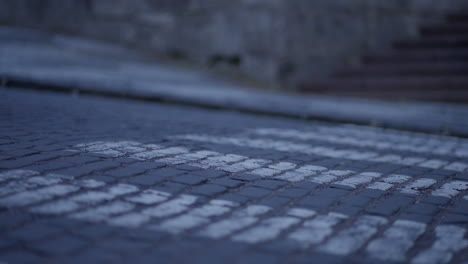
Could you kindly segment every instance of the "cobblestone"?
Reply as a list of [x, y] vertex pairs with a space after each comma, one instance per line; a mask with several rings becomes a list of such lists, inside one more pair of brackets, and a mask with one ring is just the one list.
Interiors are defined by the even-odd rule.
[[114, 263], [133, 262], [191, 263], [213, 259], [228, 263], [245, 263], [259, 261], [295, 263], [312, 259], [326, 263], [372, 263], [376, 262], [431, 263], [433, 257], [441, 263], [463, 263], [467, 246], [465, 236], [450, 234], [466, 232], [468, 189], [464, 157], [468, 143], [465, 139], [356, 126], [261, 117], [233, 112], [213, 111], [158, 104], [146, 104], [76, 96], [53, 95], [22, 91], [2, 90], [0, 100], [0, 120], [2, 134], [10, 138], [5, 141], [0, 140], [0, 154], [9, 158], [0, 162], [0, 231], [0, 260], [14, 263], [56, 261], [61, 263], [110, 261]]

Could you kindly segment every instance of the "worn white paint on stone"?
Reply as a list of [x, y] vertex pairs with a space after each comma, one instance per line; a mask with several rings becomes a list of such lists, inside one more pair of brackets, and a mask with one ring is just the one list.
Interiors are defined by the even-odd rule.
[[76, 181], [77, 185], [84, 188], [98, 188], [103, 186], [106, 184], [103, 182], [92, 179], [86, 179], [84, 180]]
[[287, 171], [286, 173], [279, 175], [275, 177], [274, 178], [282, 180], [290, 181], [292, 182], [301, 181], [305, 179], [314, 175], [316, 175], [321, 172], [327, 170], [327, 168], [320, 166], [310, 165], [306, 165], [291, 171]]
[[[41, 206], [49, 205], [49, 209], [43, 212], [48, 213], [53, 212], [52, 206], [58, 212], [65, 213], [70, 218], [95, 222], [105, 222], [111, 225], [132, 228], [140, 227], [155, 218], [168, 217], [158, 225], [148, 225], [144, 227], [175, 234], [188, 231], [201, 225], [208, 225], [199, 231], [198, 235], [215, 239], [230, 236], [232, 240], [254, 244], [272, 240], [301, 221], [304, 222], [285, 237], [296, 242], [303, 248], [313, 245], [317, 245], [329, 238], [318, 250], [332, 254], [345, 255], [358, 251], [377, 232], [378, 227], [388, 222], [384, 218], [366, 215], [360, 217], [345, 229], [333, 235], [335, 226], [348, 218], [347, 216], [331, 212], [325, 215], [318, 215], [312, 210], [301, 208], [292, 208], [285, 211], [283, 215], [263, 218], [260, 222], [259, 217], [269, 212], [274, 208], [261, 205], [250, 205], [244, 208], [235, 209], [240, 205], [231, 201], [219, 200], [212, 200], [197, 207], [190, 208], [198, 197], [189, 195], [180, 195], [173, 198], [170, 194], [154, 190], [141, 191], [138, 187], [126, 184], [119, 184], [105, 187], [105, 183], [94, 180], [87, 182], [64, 176], [51, 177], [33, 176], [38, 178], [11, 178], [15, 181], [24, 183], [29, 180], [38, 184], [48, 185], [32, 191], [27, 191], [8, 196], [22, 195], [18, 206], [31, 204], [38, 201], [37, 194], [44, 195], [40, 200], [51, 197], [60, 199], [41, 204]], [[379, 237], [370, 242], [366, 249], [369, 255], [379, 259], [405, 261], [406, 252], [411, 248], [416, 240], [425, 230], [425, 224], [406, 220], [398, 220]], [[464, 237], [466, 230], [462, 227], [450, 225], [436, 226], [436, 240], [431, 248], [423, 250], [412, 259], [413, 263], [448, 263], [455, 254], [468, 246], [468, 241]], [[389, 175], [380, 181], [395, 184], [407, 179], [401, 175]], [[85, 192], [69, 196], [68, 193], [85, 187]], [[134, 204], [139, 203], [149, 207], [141, 212]], [[452, 191], [457, 185], [448, 185], [439, 189]], [[112, 200], [126, 194], [126, 201]], [[226, 218], [213, 222], [213, 218], [222, 217], [227, 214], [231, 214]], [[43, 213], [35, 207], [27, 210], [37, 213]], [[60, 181], [63, 177], [71, 180], [65, 184]], [[35, 192], [35, 195], [23, 195]], [[103, 187], [100, 191], [93, 189]]]
[[412, 264], [442, 264], [449, 263], [453, 257], [454, 254], [468, 247], [468, 240], [464, 238], [466, 231], [466, 229], [462, 227], [453, 225], [443, 225], [435, 227], [436, 240], [430, 248], [421, 252], [414, 257], [411, 261]]
[[189, 152], [188, 149], [181, 147], [170, 147], [168, 148], [163, 148], [146, 152], [144, 152], [136, 153], [129, 156], [136, 159], [144, 160], [157, 158], [180, 154], [184, 154]]
[[[201, 135], [183, 135], [175, 137], [181, 139], [219, 144], [229, 144], [239, 146], [243, 146], [264, 149], [273, 149], [279, 151], [293, 152], [318, 155], [328, 157], [338, 158], [339, 157], [355, 160], [377, 161], [392, 162], [397, 164], [412, 165], [419, 163], [418, 166], [432, 168], [438, 164], [446, 164], [449, 162], [438, 160], [427, 161], [425, 158], [419, 157], [403, 157], [393, 154], [392, 156], [392, 160], [382, 160], [382, 157], [376, 152], [364, 151], [360, 151], [349, 149], [338, 149], [326, 147], [317, 147], [306, 144], [301, 144], [288, 141], [283, 141], [267, 139], [252, 139], [244, 137], [220, 137]], [[453, 167], [451, 168], [455, 169], [458, 167]]]
[[288, 235], [287, 239], [297, 242], [301, 247], [305, 248], [311, 245], [320, 243], [327, 237], [331, 235], [333, 231], [333, 227], [335, 226], [347, 218], [347, 216], [341, 214], [335, 213], [330, 213], [326, 215], [320, 215], [311, 220], [305, 221], [302, 226], [297, 229]]
[[144, 224], [150, 221], [151, 217], [147, 215], [141, 213], [137, 213], [131, 212], [133, 213], [129, 213], [111, 218], [107, 221], [110, 225], [126, 227], [132, 227], [134, 228], [139, 227]]
[[169, 193], [155, 190], [148, 189], [150, 190], [145, 190], [134, 195], [126, 198], [127, 201], [129, 201], [137, 203], [149, 205], [161, 202], [166, 200], [171, 196]]
[[173, 199], [155, 206], [150, 207], [142, 211], [142, 213], [148, 215], [152, 217], [158, 217], [156, 218], [166, 217], [181, 213], [188, 210], [189, 206], [196, 202], [197, 197], [192, 195], [179, 195]]
[[6, 184], [0, 188], [0, 196], [3, 196], [20, 192], [24, 192], [24, 191], [44, 186], [48, 186], [62, 182], [61, 178], [57, 177], [53, 175], [47, 175], [45, 176], [39, 176], [25, 177], [19, 178], [15, 181], [11, 181]]
[[373, 183], [366, 187], [370, 189], [375, 189], [379, 190], [386, 191], [390, 189], [396, 184], [400, 184], [410, 180], [412, 178], [411, 177], [404, 175], [399, 175], [394, 174], [384, 177], [378, 181]]
[[24, 206], [51, 199], [52, 198], [70, 193], [75, 191], [79, 189], [79, 187], [70, 185], [62, 184], [53, 185], [41, 188], [35, 190], [22, 192], [10, 195], [0, 199], [0, 205], [7, 206], [7, 207], [12, 206]]
[[286, 214], [290, 216], [292, 216], [300, 218], [309, 218], [315, 215], [316, 213], [315, 211], [307, 209], [301, 208], [291, 208], [293, 209], [289, 209]]
[[233, 202], [221, 200], [213, 200], [206, 204], [201, 206], [190, 210], [186, 213], [176, 217], [166, 220], [159, 224], [150, 228], [157, 230], [162, 230], [173, 234], [177, 234], [204, 224], [209, 223], [211, 217], [220, 216], [229, 212], [239, 204]]
[[443, 167], [443, 166], [448, 164], [448, 162], [446, 161], [435, 159], [430, 159], [432, 160], [428, 160], [420, 164], [417, 165], [419, 166], [429, 168], [438, 169]]
[[[176, 152], [172, 147], [170, 151], [161, 147], [146, 147], [149, 145], [139, 145], [140, 148], [148, 149], [151, 148], [159, 154], [151, 156], [152, 159], [157, 156], [171, 155], [173, 156], [154, 160], [160, 162], [164, 161], [170, 164], [179, 164], [183, 161], [192, 166], [203, 168], [205, 169], [210, 168], [233, 172], [240, 172], [246, 170], [253, 170], [248, 172], [263, 177], [294, 182], [306, 180], [320, 184], [328, 184], [332, 183], [344, 185], [353, 188], [368, 184], [367, 188], [387, 191], [396, 185], [408, 181], [409, 183], [400, 187], [400, 191], [404, 193], [417, 195], [423, 190], [433, 185], [436, 181], [431, 179], [418, 179], [412, 182], [409, 181], [411, 177], [403, 175], [391, 175], [378, 179], [380, 174], [373, 172], [365, 172], [355, 175], [354, 171], [344, 170], [329, 170], [323, 166], [308, 165], [297, 167], [295, 163], [281, 162], [276, 163], [270, 160], [256, 159], [251, 159], [244, 156], [232, 154], [225, 154], [209, 151], [202, 151], [190, 152], [189, 150], [176, 148]], [[140, 153], [124, 153], [121, 149], [114, 147], [129, 144], [133, 147], [136, 142], [119, 144], [119, 143], [100, 142], [98, 145], [110, 145], [124, 154], [131, 156]], [[422, 160], [409, 157], [404, 159], [399, 159], [401, 163], [416, 163]], [[185, 153], [177, 155], [178, 150]], [[98, 149], [104, 149], [103, 146]]]
[[468, 190], [468, 182], [462, 181], [454, 181], [446, 183], [439, 188], [433, 191], [432, 192], [431, 194], [435, 196], [442, 196], [446, 197], [451, 198], [457, 195], [462, 191]]
[[[467, 163], [457, 162], [453, 162], [444, 167], [444, 169], [448, 170], [459, 171], [466, 171], [468, 169], [468, 165]], [[467, 155], [468, 157], [468, 152]]]
[[318, 248], [320, 251], [331, 254], [340, 255], [347, 255], [352, 253], [356, 251], [360, 248], [377, 232], [379, 227], [387, 223], [387, 220], [384, 218], [376, 216], [370, 216], [367, 215], [359, 217], [349, 228], [345, 229], [340, 232], [335, 236], [330, 239], [323, 245]]
[[[343, 144], [361, 147], [369, 147], [377, 149], [385, 149], [403, 151], [410, 151], [420, 153], [431, 153], [441, 155], [451, 154], [460, 157], [468, 157], [468, 153], [462, 149], [457, 149], [457, 142], [448, 142], [444, 139], [435, 141], [431, 144], [427, 141], [422, 144], [419, 142], [404, 140], [397, 138], [398, 142], [389, 142], [382, 139], [381, 134], [374, 134], [374, 137], [365, 137], [360, 133], [351, 137], [349, 133], [338, 132], [340, 128], [333, 131], [333, 134], [314, 131], [301, 131], [292, 129], [262, 128], [251, 130], [255, 134], [265, 136], [272, 136], [295, 139], [302, 140], [314, 140], [323, 141], [336, 144]], [[414, 138], [420, 138], [420, 135], [414, 135]]]
[[228, 154], [224, 155], [220, 153], [219, 154], [211, 157], [209, 157], [198, 162], [189, 163], [189, 165], [200, 167], [206, 169], [211, 167], [216, 168], [222, 169], [230, 165], [231, 164], [242, 161], [247, 159], [248, 158], [240, 155], [230, 154]]
[[116, 214], [124, 213], [130, 211], [134, 208], [134, 204], [126, 202], [115, 201], [108, 204], [102, 205], [95, 208], [89, 209], [82, 212], [74, 213], [69, 216], [70, 218], [95, 222], [109, 219], [111, 217]]
[[299, 218], [282, 216], [283, 217], [274, 217], [268, 218], [262, 221], [257, 225], [247, 230], [233, 236], [232, 235], [232, 240], [234, 241], [250, 243], [258, 243], [274, 239], [284, 230], [299, 222]]
[[369, 256], [377, 259], [395, 261], [404, 261], [406, 258], [406, 252], [413, 246], [415, 242], [424, 232], [426, 228], [425, 224], [412, 221], [402, 220], [398, 220], [384, 232], [382, 236], [370, 242], [366, 249]]
[[279, 174], [285, 171], [290, 170], [296, 168], [297, 165], [293, 163], [285, 162], [280, 162], [268, 166], [264, 168], [260, 168], [252, 171], [251, 173], [254, 174], [258, 175], [262, 177], [271, 177], [271, 176]]
[[[57, 200], [32, 208], [32, 211], [40, 213], [49, 214], [60, 214], [72, 212], [77, 210], [83, 208], [100, 203], [112, 200], [119, 196], [128, 194], [134, 192], [138, 192], [138, 187], [126, 184], [117, 184], [106, 189], [102, 191], [93, 191], [95, 190], [88, 191]], [[86, 185], [90, 188], [94, 188], [96, 186], [101, 186], [106, 184], [102, 182], [95, 181], [92, 185]], [[83, 181], [75, 181], [76, 185], [83, 185], [79, 183]]]
[[125, 152], [132, 152], [133, 148], [137, 147], [141, 145], [140, 143], [131, 141], [127, 141], [109, 142], [98, 141], [96, 142], [78, 144], [76, 147], [84, 150], [90, 152], [107, 155], [114, 157], [117, 157], [125, 155]]
[[330, 183], [334, 181], [338, 180], [338, 179], [353, 173], [353, 171], [345, 170], [330, 170], [328, 171], [320, 173], [318, 176], [311, 177], [309, 180], [316, 183], [323, 184]]
[[230, 172], [240, 172], [259, 168], [269, 163], [271, 163], [271, 161], [260, 159], [248, 159], [243, 161], [226, 166], [221, 169]]
[[33, 176], [38, 175], [38, 173], [34, 171], [28, 170], [12, 170], [8, 171], [0, 173], [0, 183], [6, 181], [14, 179], [25, 179]]
[[254, 224], [258, 221], [258, 217], [269, 212], [273, 209], [267, 206], [261, 205], [249, 205], [245, 208], [241, 209], [237, 211], [230, 217], [226, 219], [213, 223], [202, 229], [198, 234], [201, 236], [208, 237], [214, 239], [218, 239], [224, 237], [244, 228], [245, 228]]
[[425, 190], [429, 188], [436, 183], [436, 180], [427, 178], [420, 178], [404, 186], [400, 189], [400, 192], [407, 194], [412, 194], [416, 195], [421, 193], [420, 192]]
[[381, 175], [380, 173], [372, 172], [363, 172], [340, 181], [336, 182], [335, 183], [335, 184], [347, 186], [352, 188], [356, 188], [361, 185], [366, 184], [382, 176]]
[[203, 159], [212, 156], [218, 156], [222, 154], [216, 152], [210, 151], [195, 151], [197, 152], [183, 154], [161, 159], [157, 161], [160, 162], [167, 163], [176, 165], [195, 161]]
[[[382, 138], [371, 137], [363, 138], [361, 133], [358, 138], [350, 136], [342, 130], [339, 136], [336, 132], [336, 129], [333, 134], [313, 131], [302, 131], [291, 129], [261, 128], [252, 130], [253, 133], [264, 136], [272, 136], [304, 140], [315, 140], [356, 146], [361, 147], [370, 147], [380, 149], [386, 149], [408, 151], [423, 153], [445, 154], [452, 150], [455, 144], [445, 147], [442, 152], [440, 148], [434, 149], [434, 146], [425, 142], [426, 144], [422, 145], [419, 143], [414, 144], [414, 143], [406, 138], [402, 141], [400, 137], [397, 144], [397, 142], [392, 143], [382, 140]], [[439, 146], [447, 145], [445, 141], [439, 141], [433, 142]], [[463, 153], [457, 153], [457, 157]]]

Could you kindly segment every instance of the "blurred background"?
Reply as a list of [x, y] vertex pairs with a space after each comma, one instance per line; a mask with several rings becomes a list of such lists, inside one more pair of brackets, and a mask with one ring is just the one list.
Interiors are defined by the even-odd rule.
[[466, 102], [468, 98], [468, 10], [468, 1], [463, 0], [245, 0], [6, 0], [0, 0], [0, 21], [3, 26], [28, 28], [110, 42], [140, 51], [160, 60], [176, 61], [208, 68], [260, 83], [262, 87], [288, 92], [292, 92], [390, 99], [419, 99], [461, 101]]

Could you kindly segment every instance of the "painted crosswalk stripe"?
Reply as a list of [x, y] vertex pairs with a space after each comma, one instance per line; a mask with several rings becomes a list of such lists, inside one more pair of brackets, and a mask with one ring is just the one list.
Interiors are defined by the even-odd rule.
[[311, 220], [305, 221], [302, 226], [297, 229], [289, 234], [287, 238], [298, 243], [301, 247], [305, 248], [311, 245], [315, 245], [320, 243], [326, 238], [333, 233], [333, 227], [343, 221], [348, 216], [342, 214], [334, 213], [330, 213], [326, 215], [320, 215]]
[[345, 179], [337, 182], [335, 182], [335, 184], [347, 186], [352, 188], [356, 188], [361, 185], [366, 184], [380, 177], [381, 177], [382, 174], [373, 172], [363, 172], [365, 173], [360, 173], [358, 174]]
[[[68, 218], [93, 222], [103, 222], [113, 226], [132, 228], [143, 228], [173, 234], [189, 233], [194, 228], [203, 226], [196, 234], [200, 236], [214, 239], [227, 238], [234, 241], [255, 244], [277, 239], [280, 235], [304, 248], [314, 245], [319, 245], [317, 250], [331, 254], [345, 256], [355, 252], [369, 242], [365, 249], [367, 253], [374, 258], [385, 260], [408, 261], [406, 254], [425, 230], [425, 224], [407, 220], [397, 220], [379, 236], [372, 238], [380, 228], [388, 222], [385, 218], [371, 215], [364, 215], [354, 219], [338, 213], [317, 214], [315, 211], [303, 208], [293, 208], [283, 211], [268, 206], [251, 204], [241, 208], [237, 203], [225, 200], [205, 200], [193, 195], [174, 195], [156, 190], [144, 189], [134, 185], [118, 183], [107, 183], [94, 180], [82, 180], [67, 176], [33, 173], [23, 173], [19, 171], [0, 172], [0, 177], [4, 174], [27, 176], [10, 178], [8, 182], [0, 185], [0, 189], [9, 188], [11, 182], [24, 183], [31, 181], [47, 185], [31, 190], [25, 189], [0, 198], [0, 204], [11, 201], [11, 197], [21, 197], [18, 203], [7, 203], [12, 206], [32, 205], [24, 210], [39, 214], [50, 214], [50, 211], [35, 210], [43, 206], [50, 208], [56, 206], [56, 202], [73, 203], [79, 206], [63, 214]], [[428, 248], [419, 250], [411, 262], [415, 264], [424, 263], [449, 263], [455, 254], [468, 247], [468, 241], [465, 237], [466, 227], [452, 225], [435, 226], [436, 241]], [[25, 195], [25, 194], [48, 188], [44, 195], [46, 199], [37, 200], [37, 195]], [[399, 184], [403, 179], [397, 175], [392, 178], [380, 180]], [[338, 228], [338, 224], [350, 221], [344, 229]], [[450, 185], [439, 189], [450, 190], [459, 188]], [[63, 190], [81, 190], [75, 193]], [[62, 186], [71, 186], [71, 189], [63, 189]], [[196, 201], [201, 202], [194, 207]], [[41, 201], [40, 205], [34, 204]]]
[[233, 236], [232, 239], [233, 241], [250, 243], [258, 243], [263, 242], [274, 239], [284, 230], [301, 221], [298, 218], [286, 216], [281, 216], [279, 217], [274, 217], [268, 218], [262, 221], [257, 225], [247, 230]]
[[143, 214], [148, 215], [152, 217], [159, 218], [166, 217], [181, 213], [187, 210], [189, 206], [195, 203], [198, 197], [191, 195], [185, 195], [183, 194], [173, 199], [158, 205], [147, 208], [142, 211]]
[[447, 183], [443, 185], [439, 188], [433, 191], [432, 192], [431, 194], [435, 196], [441, 196], [451, 198], [455, 196], [461, 192], [462, 191], [468, 190], [468, 182], [460, 181], [453, 181]]
[[429, 188], [437, 182], [436, 180], [427, 178], [421, 178], [411, 182], [400, 189], [400, 192], [407, 194], [411, 194], [416, 195]]
[[366, 187], [370, 189], [375, 189], [379, 190], [386, 191], [390, 189], [396, 184], [400, 184], [408, 181], [412, 178], [411, 177], [404, 175], [398, 175], [394, 174], [384, 177], [378, 181], [373, 183]]
[[[363, 137], [361, 133], [356, 136], [353, 136], [348, 133], [343, 133], [343, 130], [339, 131], [342, 133], [326, 133], [317, 131], [303, 131], [292, 129], [264, 128], [252, 129], [252, 133], [261, 136], [271, 136], [301, 140], [314, 140], [355, 146], [360, 147], [368, 147], [386, 150], [409, 151], [419, 153], [429, 153], [443, 155], [451, 154], [457, 157], [468, 158], [468, 151], [462, 147], [458, 148], [456, 143], [442, 140], [438, 140], [430, 145], [431, 140], [426, 140], [423, 144], [409, 140], [402, 140], [399, 138], [398, 142], [389, 142], [381, 138], [371, 137]], [[444, 145], [444, 149], [440, 147]]]
[[373, 236], [377, 231], [379, 227], [387, 223], [387, 220], [384, 218], [376, 216], [360, 216], [357, 220], [353, 225], [346, 229], [342, 231], [338, 234], [330, 239], [323, 245], [318, 248], [320, 251], [331, 254], [338, 255], [347, 255], [356, 251], [363, 246], [365, 242]]
[[59, 214], [68, 213], [76, 210], [103, 202], [112, 200], [119, 196], [128, 194], [133, 192], [137, 192], [139, 190], [135, 186], [126, 184], [117, 184], [106, 189], [102, 191], [91, 190], [64, 198], [42, 205], [32, 208], [31, 211], [39, 213], [48, 214]]
[[[344, 158], [352, 160], [361, 160], [381, 162], [389, 162], [406, 165], [415, 165], [434, 169], [445, 168], [443, 167], [454, 169], [462, 168], [462, 166], [451, 166], [447, 161], [439, 160], [430, 160], [420, 157], [403, 157], [398, 155], [392, 154], [389, 160], [382, 158], [387, 156], [374, 151], [361, 151], [350, 149], [339, 149], [327, 147], [319, 147], [307, 144], [301, 144], [288, 141], [284, 141], [267, 139], [252, 139], [244, 137], [221, 137], [202, 135], [182, 135], [175, 138], [194, 141], [214, 143], [215, 144], [225, 144], [264, 149], [271, 149], [279, 151], [292, 152], [310, 154], [334, 158]], [[462, 165], [466, 163], [457, 162]]]
[[227, 213], [234, 208], [238, 206], [238, 204], [233, 202], [221, 200], [211, 200], [209, 203], [193, 209], [184, 214], [167, 220], [161, 223], [149, 228], [156, 230], [162, 230], [173, 234], [177, 234], [187, 230], [210, 222], [211, 217], [219, 216]]
[[411, 261], [412, 264], [442, 264], [449, 263], [452, 258], [454, 254], [468, 247], [468, 240], [463, 238], [466, 232], [465, 228], [457, 226], [451, 225], [443, 225], [441, 226], [437, 226], [435, 230], [436, 236], [436, 240], [430, 248], [421, 252], [414, 257]]
[[404, 261], [406, 253], [414, 244], [417, 238], [421, 236], [425, 232], [426, 224], [403, 220], [397, 220], [394, 224], [385, 231], [382, 236], [370, 242], [366, 250], [369, 255], [373, 258], [384, 260], [399, 261]]
[[218, 239], [225, 236], [229, 235], [237, 231], [252, 225], [258, 222], [258, 217], [272, 210], [272, 208], [267, 206], [261, 205], [248, 205], [247, 207], [236, 212], [230, 217], [226, 219], [213, 223], [209, 225], [203, 229], [198, 233], [201, 236], [208, 237], [214, 239]]
[[[303, 181], [309, 181], [320, 184], [335, 184], [347, 186], [351, 188], [356, 188], [367, 185], [366, 188], [386, 191], [397, 185], [404, 184], [399, 187], [399, 191], [403, 193], [416, 195], [420, 194], [420, 191], [428, 188], [437, 182], [432, 179], [425, 179], [423, 178], [412, 181], [410, 176], [402, 175], [391, 175], [382, 177], [381, 174], [373, 172], [364, 172], [357, 174], [353, 171], [347, 170], [330, 170], [326, 167], [311, 165], [297, 166], [296, 164], [288, 162], [275, 162], [271, 160], [259, 159], [252, 159], [248, 157], [234, 154], [226, 154], [210, 151], [192, 151], [185, 149], [170, 147], [166, 148], [152, 144], [146, 145], [133, 142], [128, 142], [124, 141], [123, 143], [104, 142], [83, 144], [86, 146], [91, 146], [91, 150], [114, 150], [122, 154], [131, 157], [138, 156], [140, 160], [144, 156], [151, 160], [175, 165], [186, 164], [205, 169], [209, 168], [231, 172], [240, 172], [247, 171], [251, 174], [266, 178], [270, 178], [292, 182]], [[447, 194], [449, 189], [453, 191], [467, 183], [463, 181], [457, 181], [453, 183], [447, 183], [447, 188], [438, 192], [433, 192], [433, 195]], [[145, 151], [151, 148], [152, 156], [144, 155], [139, 155], [139, 152], [135, 152], [137, 149]], [[133, 150], [130, 154], [125, 152], [129, 148]], [[83, 151], [89, 151], [88, 147], [84, 147]]]

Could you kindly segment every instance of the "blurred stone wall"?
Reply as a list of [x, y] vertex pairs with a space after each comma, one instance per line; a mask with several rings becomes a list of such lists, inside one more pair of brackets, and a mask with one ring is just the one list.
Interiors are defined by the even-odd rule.
[[229, 67], [258, 79], [291, 87], [305, 79], [326, 77], [334, 67], [358, 64], [360, 55], [364, 52], [386, 49], [392, 40], [417, 37], [420, 22], [436, 21], [448, 12], [468, 7], [467, 0], [0, 0], [0, 22], [4, 24], [33, 27], [119, 42], [131, 46], [148, 49], [155, 53], [221, 67]]

